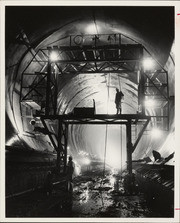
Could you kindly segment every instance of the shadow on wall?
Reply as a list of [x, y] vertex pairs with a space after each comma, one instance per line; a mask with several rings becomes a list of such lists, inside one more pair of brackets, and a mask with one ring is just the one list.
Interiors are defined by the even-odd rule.
[[6, 198], [10, 197], [15, 196], [15, 195], [34, 190], [41, 188], [44, 186], [45, 181], [48, 171], [52, 170], [55, 166], [55, 163], [51, 161], [46, 158], [40, 158], [46, 160], [46, 161], [37, 162], [33, 162], [33, 158], [32, 157], [32, 162], [19, 162], [13, 161], [15, 162], [10, 162], [6, 161]]

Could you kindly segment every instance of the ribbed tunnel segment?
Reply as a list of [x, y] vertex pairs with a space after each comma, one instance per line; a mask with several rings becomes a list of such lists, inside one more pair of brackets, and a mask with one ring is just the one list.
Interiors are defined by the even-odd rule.
[[[67, 157], [72, 155], [78, 166], [83, 166], [83, 160], [88, 159], [99, 162], [107, 167], [120, 169], [122, 173], [127, 167], [128, 163], [127, 146], [128, 142], [126, 122], [131, 122], [131, 135], [133, 147], [132, 159], [134, 163], [143, 162], [149, 158], [148, 164], [154, 164], [153, 150], [157, 151], [162, 156], [159, 163], [174, 164], [173, 154], [175, 150], [174, 141], [174, 76], [173, 43], [174, 39], [173, 30], [173, 8], [161, 7], [160, 12], [158, 7], [117, 7], [62, 7], [49, 9], [45, 7], [41, 8], [35, 7], [8, 7], [6, 11], [7, 20], [6, 25], [6, 121], [8, 128], [6, 128], [6, 147], [9, 153], [23, 150], [23, 154], [29, 153], [37, 154], [37, 160], [44, 162], [46, 153], [48, 158], [53, 164], [57, 157], [57, 149], [59, 144], [63, 152], [62, 157], [66, 165]], [[124, 97], [122, 104], [122, 116], [115, 117], [116, 111], [115, 99], [116, 89], [122, 90]], [[144, 59], [152, 59], [154, 64], [150, 69], [146, 69], [143, 64]], [[152, 133], [153, 129], [160, 130], [161, 138], [156, 138]], [[11, 13], [18, 14], [14, 22], [10, 18]], [[80, 112], [74, 119], [73, 115], [79, 110], [83, 114], [79, 116]], [[136, 118], [129, 119], [129, 115], [137, 115]], [[144, 119], [138, 115], [144, 115], [149, 118]], [[99, 115], [106, 115], [102, 120]], [[131, 19], [136, 17], [136, 22]], [[86, 113], [94, 111], [90, 115]], [[171, 154], [172, 158], [167, 159]], [[22, 161], [26, 160], [23, 156]], [[20, 28], [17, 24], [21, 24]]]

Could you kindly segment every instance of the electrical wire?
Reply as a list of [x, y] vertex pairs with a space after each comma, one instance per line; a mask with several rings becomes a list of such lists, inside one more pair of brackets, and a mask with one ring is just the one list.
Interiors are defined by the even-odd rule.
[[121, 91], [121, 87], [120, 78], [118, 74], [118, 76], [119, 88], [120, 92]]
[[[105, 174], [105, 168], [106, 162], [106, 158], [107, 144], [108, 130], [108, 126], [106, 123], [105, 138], [105, 148], [104, 153], [103, 168], [103, 177], [102, 178], [100, 187], [102, 187], [102, 182], [104, 178]], [[108, 115], [108, 111], [109, 99], [109, 90], [110, 76], [110, 72], [108, 75], [108, 80], [106, 80], [106, 84], [108, 92], [107, 105], [107, 113]]]
[[[122, 163], [122, 154], [123, 156], [122, 149], [123, 145], [122, 142], [123, 138], [122, 140], [123, 136], [122, 138], [122, 125], [120, 125], [120, 136], [121, 144], [120, 142], [121, 148], [121, 180], [122, 178], [122, 166], [123, 168]], [[119, 89], [120, 89], [121, 92], [121, 87], [120, 78], [118, 74]]]
[[[105, 138], [105, 146], [104, 157], [103, 170], [103, 179], [105, 175], [105, 170], [106, 158], [107, 144], [108, 130], [108, 125], [106, 124]], [[101, 182], [102, 182], [102, 181], [101, 180]]]

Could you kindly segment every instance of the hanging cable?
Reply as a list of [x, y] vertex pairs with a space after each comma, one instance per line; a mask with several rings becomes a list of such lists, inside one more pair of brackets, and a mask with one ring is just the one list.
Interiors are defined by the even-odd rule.
[[[107, 144], [108, 130], [108, 126], [106, 123], [105, 138], [105, 148], [104, 155], [103, 170], [103, 176], [101, 181], [101, 185], [102, 187], [102, 182], [104, 178], [105, 174], [105, 170], [106, 158]], [[107, 115], [108, 113], [109, 99], [109, 91], [110, 77], [110, 72], [108, 75], [108, 80], [106, 80], [106, 84], [108, 92], [107, 103]]]
[[[122, 125], [120, 125], [120, 137], [121, 143], [120, 141], [121, 149], [121, 180], [122, 178], [122, 166], [123, 168], [122, 161], [122, 154], [123, 156], [122, 151], [122, 145], [123, 147], [122, 140]], [[119, 75], [118, 75], [119, 89], [121, 92], [121, 86], [120, 79]]]
[[121, 91], [121, 87], [120, 78], [118, 74], [118, 76], [119, 88], [120, 92]]
[[106, 158], [107, 144], [107, 137], [108, 129], [108, 125], [106, 124], [105, 138], [105, 146], [104, 157], [103, 170], [103, 179], [105, 175], [105, 170]]
[[121, 126], [121, 181], [122, 179], [122, 166], [123, 168], [122, 161], [123, 160], [122, 157], [123, 153], [122, 152], [122, 148], [123, 150], [122, 145], [123, 147], [122, 138], [123, 140], [122, 133], [122, 124]]

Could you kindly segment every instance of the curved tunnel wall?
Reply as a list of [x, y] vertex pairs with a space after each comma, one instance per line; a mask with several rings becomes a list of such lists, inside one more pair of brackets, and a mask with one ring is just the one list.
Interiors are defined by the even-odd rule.
[[[145, 46], [158, 61], [169, 70], [169, 83], [170, 95], [174, 96], [174, 77], [173, 64], [172, 60], [169, 56], [173, 40], [173, 24], [172, 17], [173, 9], [164, 7], [160, 11], [155, 7], [143, 8], [145, 7], [136, 8], [132, 7], [122, 8], [108, 7], [99, 8], [95, 7], [71, 8], [66, 7], [54, 8], [49, 9], [45, 7], [38, 9], [38, 7], [18, 7], [18, 9], [11, 7], [7, 11], [7, 22], [8, 28], [6, 32], [7, 37], [6, 64], [6, 91], [6, 110], [12, 127], [7, 134], [7, 144], [13, 143], [18, 145], [22, 141], [35, 150], [54, 152], [48, 136], [38, 135], [35, 136], [31, 134], [33, 129], [29, 122], [31, 118], [27, 118], [20, 117], [19, 97], [21, 73], [37, 49], [65, 42], [67, 36], [81, 34], [101, 34], [122, 33], [129, 36]], [[59, 86], [58, 108], [59, 114], [71, 112], [75, 106], [85, 107], [92, 106], [92, 99], [96, 100], [96, 113], [104, 113], [107, 109], [107, 103], [111, 104], [112, 114], [115, 110], [114, 101], [108, 102], [108, 94], [113, 95], [115, 87], [118, 87], [120, 82], [125, 93], [124, 108], [125, 113], [134, 113], [137, 109], [135, 105], [137, 100], [137, 84], [133, 82], [131, 78], [127, 79], [126, 76], [117, 76], [110, 74], [110, 81], [114, 89], [107, 88], [108, 79], [108, 75], [104, 76], [99, 74], [95, 76], [85, 75], [79, 75], [75, 77], [65, 78]], [[74, 156], [83, 149], [92, 156], [102, 156], [105, 146], [105, 130], [104, 126], [78, 126], [71, 126], [69, 132], [69, 143], [70, 151]], [[162, 155], [168, 155], [174, 151], [174, 148], [169, 149], [168, 145], [173, 139], [173, 126], [174, 112], [172, 109], [170, 118], [171, 122], [171, 127], [170, 134], [165, 133], [161, 140], [153, 140], [148, 136], [144, 136], [133, 155], [135, 159], [141, 158], [147, 155], [151, 155], [153, 149], [161, 151]], [[120, 138], [125, 138], [125, 132], [121, 130], [119, 126], [108, 126], [109, 130], [107, 140], [107, 154], [118, 153], [119, 158], [121, 155], [119, 149]], [[17, 24], [20, 24], [27, 36], [26, 46], [15, 38], [18, 31]], [[122, 143], [123, 163], [125, 163], [126, 157], [126, 139]], [[17, 21], [13, 21], [8, 17], [11, 12], [17, 14]], [[23, 132], [22, 121], [27, 129], [26, 133]], [[29, 52], [28, 48], [30, 45], [33, 47]], [[117, 152], [112, 152], [114, 147]], [[168, 139], [164, 142], [164, 137]], [[41, 22], [38, 18], [41, 17]]]

